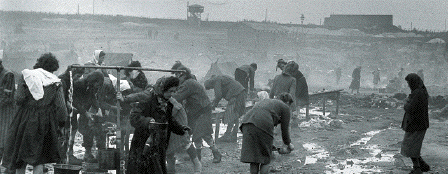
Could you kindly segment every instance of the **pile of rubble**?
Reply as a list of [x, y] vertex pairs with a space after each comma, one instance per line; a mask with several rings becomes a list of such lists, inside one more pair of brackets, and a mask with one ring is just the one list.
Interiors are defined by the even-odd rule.
[[341, 95], [340, 101], [342, 105], [346, 106], [350, 106], [366, 108], [396, 108], [401, 107], [404, 103], [403, 97], [394, 95], [394, 96], [381, 95], [372, 93], [371, 95], [362, 96], [346, 95]]

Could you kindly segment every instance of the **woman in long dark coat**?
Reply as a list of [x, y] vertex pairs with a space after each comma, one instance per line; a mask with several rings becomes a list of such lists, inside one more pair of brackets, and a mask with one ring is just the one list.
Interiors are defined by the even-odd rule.
[[403, 140], [401, 149], [401, 153], [403, 156], [410, 157], [414, 166], [414, 170], [410, 173], [420, 173], [429, 171], [430, 169], [429, 165], [421, 158], [420, 154], [424, 137], [427, 129], [429, 128], [428, 105], [428, 100], [429, 96], [427, 92], [426, 88], [421, 78], [415, 73], [412, 73], [407, 75], [405, 79], [407, 82], [411, 92], [406, 100], [404, 107], [405, 112], [402, 123], [402, 128], [405, 132]]
[[361, 66], [359, 66], [353, 70], [352, 77], [352, 81], [349, 88], [349, 89], [353, 90], [351, 91], [352, 93], [356, 90], [358, 94], [359, 92], [360, 85], [361, 71]]
[[28, 164], [33, 165], [33, 173], [43, 173], [43, 164], [48, 163], [54, 163], [59, 162], [61, 156], [58, 150], [58, 136], [57, 134], [58, 126], [63, 126], [66, 118], [68, 116], [62, 87], [60, 80], [57, 76], [51, 73], [59, 68], [57, 59], [50, 53], [46, 53], [39, 58], [34, 66], [34, 70], [30, 70], [26, 69], [22, 71], [22, 77], [19, 81], [15, 97], [16, 102], [19, 107], [8, 132], [6, 151], [2, 164], [12, 171], [16, 169], [16, 173], [24, 174], [26, 165]]
[[173, 104], [169, 100], [179, 84], [179, 79], [175, 77], [167, 77], [162, 84], [162, 93], [152, 93], [149, 99], [145, 102], [140, 103], [132, 110], [130, 123], [135, 129], [134, 135], [131, 144], [127, 170], [127, 174], [142, 174], [157, 173], [166, 174], [166, 151], [169, 143], [170, 131], [182, 136], [187, 131], [191, 129], [187, 126], [181, 125], [172, 117]]

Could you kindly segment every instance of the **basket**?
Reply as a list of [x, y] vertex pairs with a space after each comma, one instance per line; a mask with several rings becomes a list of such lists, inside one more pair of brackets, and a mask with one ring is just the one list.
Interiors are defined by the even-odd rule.
[[100, 169], [117, 170], [120, 166], [120, 161], [119, 157], [120, 153], [119, 149], [113, 149], [109, 148], [111, 149], [99, 149], [98, 154], [99, 167]]
[[52, 167], [54, 167], [54, 174], [79, 174], [79, 173], [82, 168], [82, 166], [75, 165], [63, 164], [56, 164]]

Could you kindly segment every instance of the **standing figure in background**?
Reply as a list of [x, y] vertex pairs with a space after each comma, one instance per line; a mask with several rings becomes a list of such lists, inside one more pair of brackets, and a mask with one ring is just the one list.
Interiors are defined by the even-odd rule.
[[45, 53], [38, 59], [32, 70], [26, 69], [22, 71], [22, 76], [19, 81], [15, 97], [16, 102], [19, 107], [17, 112], [8, 130], [7, 141], [2, 165], [6, 166], [11, 171], [16, 170], [16, 174], [25, 174], [27, 164], [33, 165], [33, 173], [39, 174], [43, 174], [43, 164], [61, 162], [61, 155], [59, 149], [58, 136], [57, 131], [63, 126], [68, 115], [62, 87], [61, 81], [57, 76], [53, 74], [59, 67], [58, 59], [50, 53]]
[[405, 132], [401, 148], [401, 154], [406, 157], [410, 157], [413, 163], [413, 170], [411, 173], [421, 174], [420, 173], [429, 171], [430, 169], [429, 165], [422, 159], [420, 154], [422, 146], [426, 131], [429, 127], [428, 106], [428, 100], [429, 96], [425, 86], [422, 80], [417, 74], [412, 73], [407, 75], [405, 79], [407, 82], [411, 92], [406, 100], [404, 107], [405, 112], [402, 123], [402, 128]]
[[177, 91], [173, 96], [177, 101], [184, 104], [185, 109], [187, 113], [188, 123], [192, 130], [192, 140], [195, 144], [197, 148], [197, 153], [200, 161], [201, 159], [201, 154], [202, 144], [203, 140], [209, 145], [213, 155], [213, 163], [220, 163], [222, 156], [215, 144], [215, 142], [212, 136], [213, 132], [212, 123], [212, 105], [210, 100], [206, 93], [205, 88], [198, 82], [194, 79], [190, 69], [182, 65], [177, 68], [177, 70], [184, 70], [184, 72], [174, 74], [180, 79], [180, 85]]
[[3, 50], [0, 50], [0, 162], [3, 155], [4, 148], [6, 145], [6, 139], [7, 133], [9, 126], [13, 119], [16, 110], [16, 106], [14, 102], [15, 83], [14, 74], [13, 72], [5, 68], [2, 64], [3, 54]]
[[352, 77], [352, 81], [350, 85], [349, 89], [351, 89], [351, 93], [352, 93], [356, 90], [358, 94], [359, 92], [360, 85], [361, 71], [361, 66], [359, 66], [353, 70]]
[[373, 83], [375, 88], [377, 88], [380, 81], [380, 69], [378, 68], [372, 72], [373, 76]]
[[257, 64], [255, 63], [253, 63], [249, 65], [244, 65], [237, 68], [236, 67], [235, 74], [235, 80], [239, 82], [240, 82], [245, 89], [246, 93], [254, 91], [254, 82], [255, 72], [257, 69]]
[[[95, 50], [94, 53], [93, 59], [87, 63], [93, 63], [93, 65], [100, 66], [106, 66], [106, 64], [104, 62], [106, 54], [103, 50]], [[107, 69], [100, 69], [104, 76], [105, 77], [109, 77]]]
[[[305, 77], [301, 72], [299, 69], [299, 65], [293, 61], [289, 61], [285, 68], [286, 72], [296, 79], [296, 89], [295, 96], [292, 96], [296, 99], [293, 111], [297, 111], [299, 115], [301, 107], [306, 107], [306, 119], [310, 119], [309, 116], [309, 95], [307, 82]], [[293, 121], [292, 126], [297, 128], [298, 124], [298, 114], [297, 117], [295, 116], [292, 117]]]
[[245, 114], [245, 107], [246, 95], [244, 87], [240, 83], [229, 76], [221, 75], [213, 75], [212, 77], [204, 82], [205, 90], [214, 89], [215, 98], [212, 103], [213, 108], [217, 107], [220, 100], [223, 98], [228, 101], [224, 118], [223, 122], [228, 125], [225, 134], [216, 141], [225, 142], [237, 142], [237, 137], [239, 122], [240, 117]]
[[282, 138], [287, 150], [290, 152], [295, 149], [291, 142], [289, 130], [290, 116], [290, 107], [293, 103], [293, 97], [287, 93], [283, 93], [276, 99], [266, 99], [256, 103], [255, 106], [244, 115], [240, 128], [243, 134], [241, 153], [241, 162], [246, 163], [250, 163], [250, 174], [265, 174], [269, 173], [269, 164], [271, 163], [274, 135], [274, 127], [280, 124], [281, 126]]
[[342, 71], [341, 67], [338, 67], [335, 71], [336, 79], [336, 83], [338, 86], [342, 75]]
[[417, 73], [417, 74], [422, 80], [424, 83], [424, 76], [423, 69], [420, 69]]
[[398, 73], [398, 77], [397, 86], [400, 88], [397, 90], [402, 91], [403, 87], [403, 82], [402, 84], [404, 77], [404, 68], [400, 68], [400, 71]]

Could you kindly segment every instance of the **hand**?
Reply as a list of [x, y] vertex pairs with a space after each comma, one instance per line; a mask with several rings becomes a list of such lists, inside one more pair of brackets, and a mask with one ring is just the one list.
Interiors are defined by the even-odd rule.
[[122, 94], [120, 93], [122, 92], [117, 92], [117, 97], [116, 95], [117, 100], [121, 101], [119, 102], [124, 102], [124, 98]]

